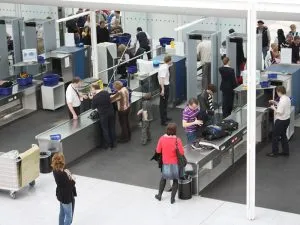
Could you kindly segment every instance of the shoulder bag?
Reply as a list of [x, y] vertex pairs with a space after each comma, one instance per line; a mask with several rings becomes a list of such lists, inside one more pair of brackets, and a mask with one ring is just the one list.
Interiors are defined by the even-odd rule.
[[178, 146], [177, 137], [176, 140], [176, 146], [175, 148], [178, 161], [178, 166], [179, 168], [183, 168], [187, 165], [187, 161], [185, 156], [180, 153]]

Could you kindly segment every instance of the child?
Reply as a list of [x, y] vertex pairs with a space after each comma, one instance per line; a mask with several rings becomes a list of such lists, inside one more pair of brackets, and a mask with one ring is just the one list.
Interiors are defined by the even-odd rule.
[[142, 109], [138, 111], [137, 115], [142, 117], [142, 131], [141, 140], [141, 144], [146, 145], [148, 140], [149, 142], [151, 139], [150, 126], [152, 119], [153, 121], [152, 105], [150, 101], [151, 99], [151, 93], [147, 93], [143, 98], [142, 107]]

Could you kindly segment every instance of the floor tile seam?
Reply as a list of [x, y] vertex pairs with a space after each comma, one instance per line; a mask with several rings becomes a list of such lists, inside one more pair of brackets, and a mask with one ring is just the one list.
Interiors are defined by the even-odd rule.
[[201, 225], [205, 222], [210, 218], [211, 218], [211, 216], [215, 214], [215, 212], [223, 206], [226, 202], [222, 201], [224, 202], [221, 202], [219, 206], [214, 209], [210, 214], [211, 215], [209, 215], [201, 221], [199, 225]]

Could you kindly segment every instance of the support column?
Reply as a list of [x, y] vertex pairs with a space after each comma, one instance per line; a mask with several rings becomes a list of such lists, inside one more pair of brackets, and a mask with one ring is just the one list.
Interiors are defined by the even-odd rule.
[[96, 25], [97, 27], [96, 20], [96, 16], [94, 11], [91, 11], [90, 15], [91, 27], [91, 38], [92, 54], [93, 72], [93, 77], [97, 79], [98, 77], [98, 71], [99, 73], [98, 66], [98, 61], [97, 46], [97, 42]]
[[256, 12], [256, 0], [249, 0], [248, 5], [247, 32], [248, 39], [247, 46], [248, 49], [247, 54], [247, 68], [248, 72], [247, 83], [248, 87], [247, 96], [247, 195], [246, 199], [247, 211], [247, 217], [250, 221], [255, 219], [255, 181], [256, 159], [256, 102], [256, 48], [252, 48], [256, 45], [256, 21], [257, 17]]

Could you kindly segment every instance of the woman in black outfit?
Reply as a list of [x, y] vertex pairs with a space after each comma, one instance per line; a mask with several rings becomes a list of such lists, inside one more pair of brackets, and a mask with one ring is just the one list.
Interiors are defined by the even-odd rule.
[[83, 39], [83, 44], [85, 45], [89, 45], [90, 47], [91, 43], [91, 32], [89, 27], [85, 27], [85, 29]]
[[234, 69], [229, 66], [229, 58], [224, 56], [223, 61], [223, 66], [219, 68], [219, 71], [221, 75], [222, 80], [221, 82], [220, 89], [222, 92], [222, 104], [223, 118], [224, 118], [228, 117], [231, 113], [233, 109], [234, 97], [234, 90], [237, 86], [236, 78]]
[[57, 153], [53, 156], [52, 161], [53, 174], [55, 179], [56, 185], [57, 183], [56, 194], [57, 198], [60, 203], [59, 224], [60, 225], [68, 225], [72, 224], [73, 217], [75, 204], [75, 198], [73, 197], [77, 196], [76, 190], [75, 187], [75, 182], [69, 170], [65, 169], [65, 159], [63, 154], [61, 153]]

